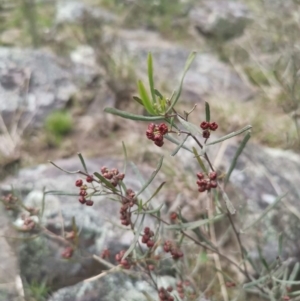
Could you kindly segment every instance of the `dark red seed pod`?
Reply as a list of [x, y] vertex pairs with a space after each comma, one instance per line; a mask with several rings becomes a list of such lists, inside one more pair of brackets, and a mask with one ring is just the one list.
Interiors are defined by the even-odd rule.
[[163, 136], [160, 134], [155, 134], [154, 136], [154, 140], [155, 142], [159, 142], [163, 141]]
[[166, 124], [162, 123], [163, 124], [160, 124], [158, 128], [160, 133], [163, 135], [164, 135], [168, 132], [168, 128]]
[[209, 138], [210, 137], [210, 133], [209, 130], [204, 130], [202, 134], [203, 136], [203, 138]]
[[85, 204], [86, 202], [86, 200], [84, 196], [80, 196], [79, 199], [78, 199], [81, 204]]
[[154, 123], [150, 123], [148, 126], [148, 130], [153, 132], [155, 128], [155, 124]]
[[83, 185], [83, 181], [81, 179], [77, 179], [79, 180], [76, 180], [75, 184], [77, 187], [81, 187]]
[[201, 129], [205, 130], [209, 128], [209, 123], [205, 121], [203, 121], [203, 123], [202, 121], [200, 125]]
[[109, 169], [105, 166], [104, 165], [101, 169], [101, 173], [103, 174], [107, 172], [108, 170]]
[[86, 203], [87, 206], [93, 206], [94, 202], [91, 200], [87, 200]]
[[145, 227], [144, 229], [144, 233], [147, 234], [151, 233], [150, 232], [150, 228], [149, 227]]
[[214, 131], [218, 128], [218, 124], [215, 122], [211, 122], [213, 123], [209, 123], [209, 128], [213, 131]]
[[201, 173], [197, 173], [197, 176], [199, 180], [200, 180], [204, 179], [204, 175], [201, 171]]
[[82, 196], [86, 196], [87, 194], [86, 190], [80, 190], [80, 191], [79, 195]]
[[172, 286], [168, 286], [167, 290], [168, 292], [172, 292], [173, 291], [173, 287]]
[[93, 177], [94, 176], [90, 175], [86, 177], [86, 180], [89, 184], [90, 183], [93, 181]]
[[217, 182], [215, 181], [211, 181], [210, 184], [210, 188], [217, 188]]
[[198, 189], [199, 192], [203, 192], [206, 191], [206, 187], [204, 186], [199, 186]]
[[160, 147], [165, 143], [163, 141], [159, 142], [155, 141], [154, 143], [156, 143], [154, 144]]
[[170, 219], [172, 220], [176, 220], [177, 218], [177, 213], [176, 212], [172, 212], [170, 215]]
[[148, 240], [147, 245], [148, 248], [152, 248], [154, 245], [155, 244], [153, 240]]
[[210, 172], [209, 175], [210, 180], [215, 180], [217, 178], [217, 174], [214, 170], [213, 172]]

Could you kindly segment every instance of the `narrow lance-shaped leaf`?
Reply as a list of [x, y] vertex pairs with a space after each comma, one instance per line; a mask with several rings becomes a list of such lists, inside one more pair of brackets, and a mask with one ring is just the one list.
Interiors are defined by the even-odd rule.
[[150, 89], [153, 103], [156, 103], [156, 99], [154, 86], [153, 71], [153, 64], [152, 55], [150, 52], [148, 55], [148, 76]]
[[226, 186], [230, 178], [231, 174], [235, 167], [238, 159], [240, 155], [244, 149], [247, 143], [251, 137], [251, 136], [250, 132], [248, 132], [243, 139], [243, 140], [240, 145], [236, 152], [229, 169], [226, 176], [225, 181], [224, 180], [225, 186]]
[[152, 174], [151, 176], [147, 181], [136, 195], [136, 197], [140, 195], [150, 184], [156, 176], [158, 173], [162, 165], [163, 161], [163, 156], [162, 156], [158, 164], [156, 169]]
[[104, 184], [113, 191], [116, 192], [117, 192], [117, 189], [113, 186], [111, 182], [110, 182], [104, 177], [97, 172], [94, 172], [94, 175]]
[[255, 220], [243, 229], [242, 232], [244, 232], [251, 228], [252, 227], [264, 218], [269, 212], [271, 210], [288, 194], [286, 193], [276, 198], [274, 202], [267, 207], [256, 220]]
[[[180, 141], [173, 137], [167, 134], [167, 135], [164, 136], [165, 138], [166, 139], [173, 143], [177, 145], [180, 145], [181, 143]], [[192, 153], [193, 153], [192, 150], [191, 150], [187, 147], [183, 145], [182, 148]]]
[[144, 219], [145, 217], [145, 215], [143, 215], [141, 221], [137, 230], [136, 231], [133, 241], [128, 249], [123, 256], [122, 260], [123, 259], [125, 259], [134, 249], [142, 231]]
[[199, 220], [194, 222], [184, 223], [179, 224], [167, 225], [165, 227], [166, 229], [181, 230], [192, 230], [196, 228], [200, 227], [209, 223], [217, 221], [224, 217], [223, 213], [210, 219]]
[[207, 170], [202, 160], [195, 147], [193, 147], [193, 152], [196, 158], [198, 163], [202, 170], [205, 174], [208, 174]]
[[103, 110], [107, 113], [108, 113], [119, 116], [126, 119], [142, 121], [160, 121], [165, 120], [165, 116], [148, 116], [138, 115], [130, 113], [113, 108], [109, 107], [108, 107]]
[[300, 268], [299, 262], [298, 261], [295, 265], [289, 278], [289, 281], [294, 281], [296, 278], [299, 272], [299, 268]]
[[190, 133], [195, 136], [200, 135], [202, 135], [202, 131], [199, 129], [201, 128], [185, 120], [179, 116], [178, 115], [178, 119], [185, 129]]
[[206, 118], [206, 122], [210, 122], [210, 107], [208, 102], [205, 102], [205, 106]]
[[234, 132], [233, 132], [214, 141], [206, 144], [207, 146], [210, 145], [216, 144], [224, 141], [231, 138], [236, 136], [246, 131], [251, 129], [253, 127], [250, 125], [247, 126], [238, 131]]
[[124, 160], [124, 168], [123, 173], [126, 174], [126, 170], [128, 161], [128, 157], [126, 147], [124, 141], [122, 141], [122, 145], [125, 159]]
[[280, 257], [282, 256], [283, 244], [283, 235], [282, 231], [279, 235], [278, 242], [278, 256]]
[[148, 95], [146, 88], [144, 86], [143, 82], [139, 80], [138, 83], [138, 90], [142, 101], [145, 108], [150, 114], [154, 115], [156, 114], [153, 108], [153, 105]]
[[184, 145], [184, 144], [188, 138], [189, 137], [187, 134], [186, 136], [182, 141], [176, 148], [172, 153], [171, 156], [175, 156], [178, 152]]
[[176, 104], [180, 96], [182, 91], [182, 87], [185, 76], [191, 65], [196, 55], [196, 52], [192, 52], [189, 56], [187, 60], [184, 68], [183, 75], [182, 75], [180, 83], [179, 88], [173, 95], [171, 99], [171, 104], [167, 112], [170, 112], [172, 109]]
[[162, 188], [166, 182], [162, 182], [150, 198], [146, 201], [144, 205], [145, 205], [151, 201], [159, 192]]
[[226, 193], [223, 190], [222, 192], [222, 196], [224, 200], [226, 206], [230, 214], [234, 215], [236, 212], [236, 210], [233, 205]]
[[133, 96], [133, 99], [139, 103], [140, 105], [144, 105], [143, 104], [142, 100], [138, 97], [137, 96]]
[[78, 156], [84, 169], [87, 174], [88, 174], [88, 171], [83, 157], [81, 153], [78, 153]]
[[154, 89], [154, 90], [155, 96], [156, 94], [159, 98], [163, 99], [163, 95], [156, 89]]

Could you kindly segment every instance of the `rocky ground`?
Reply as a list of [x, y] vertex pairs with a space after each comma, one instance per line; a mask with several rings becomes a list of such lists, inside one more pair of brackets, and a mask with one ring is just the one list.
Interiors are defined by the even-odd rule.
[[[145, 179], [149, 178], [161, 154], [165, 154], [164, 167], [150, 188], [153, 193], [162, 181], [166, 181], [165, 189], [152, 200], [154, 209], [164, 203], [162, 214], [166, 217], [179, 206], [188, 222], [202, 217], [207, 208], [205, 201], [194, 188], [196, 168], [194, 156], [182, 149], [175, 158], [169, 155], [175, 146], [167, 141], [162, 151], [145, 138], [146, 123], [124, 120], [103, 112], [106, 106], [142, 113], [132, 99], [136, 92], [136, 78], [147, 80], [146, 60], [149, 51], [153, 56], [157, 89], [170, 95], [179, 81], [186, 60], [191, 50], [197, 50], [198, 54], [185, 79], [179, 109], [187, 111], [198, 105], [190, 119], [197, 124], [205, 118], [205, 101], [210, 103], [212, 118], [220, 124], [216, 138], [250, 124], [253, 126], [251, 140], [237, 162], [227, 192], [238, 212], [235, 222], [240, 229], [245, 229], [268, 208], [274, 207], [263, 220], [240, 236], [253, 262], [260, 270], [262, 255], [269, 263], [277, 260], [279, 236], [285, 237], [280, 259], [292, 266], [299, 261], [300, 254], [297, 239], [299, 232], [299, 176], [300, 166], [298, 130], [297, 41], [293, 37], [298, 21], [296, 14], [286, 24], [283, 20], [298, 6], [292, 1], [238, 1], [186, 1], [162, 1], [154, 8], [143, 1], [137, 6], [134, 1], [56, 1], [55, 5], [51, 2], [39, 0], [34, 7], [29, 0], [21, 6], [13, 1], [5, 1], [0, 4], [0, 16], [3, 25], [0, 29], [0, 134], [1, 195], [6, 195], [13, 190], [18, 192], [24, 206], [44, 207], [42, 221], [46, 229], [58, 235], [72, 230], [74, 216], [80, 232], [79, 251], [71, 260], [61, 259], [64, 248], [60, 240], [46, 233], [33, 239], [27, 239], [17, 230], [21, 213], [9, 214], [0, 206], [0, 300], [65, 301], [122, 300], [156, 300], [157, 294], [146, 277], [127, 275], [119, 271], [93, 281], [87, 280], [106, 270], [107, 266], [93, 259], [92, 254], [100, 255], [105, 248], [111, 249], [111, 261], [120, 250], [128, 248], [133, 236], [118, 226], [119, 205], [100, 196], [91, 208], [78, 203], [76, 196], [47, 195], [43, 202], [43, 191], [66, 191], [76, 195], [75, 176], [69, 175], [49, 164], [48, 160], [55, 161], [62, 169], [77, 170], [81, 168], [78, 152], [84, 154], [89, 171], [99, 171], [102, 165], [123, 168], [124, 158], [121, 141], [125, 142], [129, 160], [135, 163]], [[207, 149], [214, 165], [222, 174], [228, 170], [240, 143], [240, 138], [233, 139]], [[198, 269], [200, 296], [197, 301], [223, 300], [214, 284], [209, 290], [208, 276], [213, 268], [206, 262]], [[47, 128], [47, 118], [58, 110], [67, 110], [72, 116], [71, 130], [61, 136]], [[216, 227], [221, 250], [235, 259], [238, 245], [226, 223], [220, 222]], [[157, 280], [165, 286], [174, 285], [180, 276], [167, 265]], [[142, 187], [133, 166], [127, 169], [125, 184], [136, 190]], [[242, 276], [224, 264], [225, 271], [236, 277]], [[241, 294], [236, 300], [249, 300], [253, 296]], [[256, 271], [252, 266], [251, 273], [255, 276]], [[149, 226], [155, 223], [149, 218]]]

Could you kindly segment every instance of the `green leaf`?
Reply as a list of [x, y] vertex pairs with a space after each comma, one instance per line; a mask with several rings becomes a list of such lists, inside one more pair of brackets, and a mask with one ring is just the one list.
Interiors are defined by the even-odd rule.
[[79, 153], [77, 154], [85, 171], [88, 175], [88, 171], [83, 157], [81, 153]]
[[279, 235], [278, 242], [278, 256], [280, 257], [282, 256], [283, 244], [283, 235], [282, 231]]
[[205, 106], [206, 118], [206, 122], [210, 122], [210, 107], [208, 102], [205, 102]]
[[176, 148], [172, 153], [171, 156], [175, 156], [178, 152], [183, 146], [186, 141], [187, 140], [189, 136], [187, 134], [186, 136], [182, 141]]
[[148, 55], [148, 76], [150, 89], [152, 97], [153, 104], [154, 103], [156, 103], [156, 99], [154, 86], [153, 71], [153, 64], [152, 55], [150, 52]]
[[227, 208], [230, 213], [230, 214], [234, 215], [236, 213], [236, 209], [234, 207], [227, 194], [223, 191], [222, 192], [222, 196], [224, 200], [225, 204]]
[[211, 223], [219, 220], [223, 218], [224, 216], [224, 214], [220, 214], [210, 219], [206, 219], [200, 220], [193, 222], [177, 224], [170, 225], [166, 225], [165, 227], [166, 229], [179, 230], [192, 230], [196, 228], [200, 227], [209, 223]]
[[153, 105], [150, 99], [142, 81], [139, 80], [138, 83], [138, 89], [141, 99], [146, 110], [147, 110], [149, 114], [153, 115], [157, 114], [156, 113], [153, 108]]
[[151, 201], [159, 192], [162, 188], [166, 182], [162, 182], [150, 198], [146, 201], [144, 205], [145, 205]]
[[126, 174], [126, 170], [128, 161], [128, 157], [126, 147], [124, 141], [122, 141], [122, 145], [125, 159], [124, 160], [124, 166], [123, 173]]
[[243, 289], [252, 288], [250, 287], [256, 286], [261, 283], [265, 282], [265, 281], [269, 280], [270, 276], [268, 275], [264, 276], [263, 276], [259, 278], [256, 280], [254, 280], [250, 282], [246, 283], [243, 285]]
[[[164, 138], [177, 145], [179, 145], [183, 142], [181, 142], [175, 138], [171, 136], [168, 134], [167, 133], [164, 137]], [[193, 153], [192, 150], [191, 150], [185, 146], [183, 144], [182, 148], [192, 153]]]
[[144, 105], [143, 104], [142, 100], [138, 97], [137, 96], [133, 96], [133, 99], [139, 103], [140, 105]]
[[48, 191], [47, 192], [46, 190], [45, 195], [49, 194], [50, 195], [58, 195], [73, 196], [78, 196], [78, 193], [72, 193], [64, 191], [50, 190]]
[[300, 267], [299, 262], [297, 262], [294, 267], [292, 273], [290, 274], [289, 281], [294, 281], [296, 278], [298, 274], [299, 270]]
[[136, 195], [136, 197], [140, 195], [151, 183], [156, 176], [160, 169], [162, 165], [163, 161], [163, 156], [162, 156], [158, 164], [157, 165], [156, 169], [152, 174], [151, 176], [147, 181]]
[[176, 104], [180, 96], [182, 91], [182, 87], [185, 76], [191, 65], [196, 55], [196, 53], [195, 51], [191, 53], [188, 58], [185, 65], [182, 77], [181, 78], [179, 88], [173, 95], [170, 101], [171, 101], [171, 104], [167, 111], [169, 113]]
[[251, 223], [242, 230], [242, 232], [244, 232], [246, 231], [264, 218], [269, 212], [271, 210], [288, 194], [286, 193], [282, 195], [277, 197], [276, 200], [265, 209], [258, 218]]
[[198, 153], [196, 148], [194, 146], [193, 148], [193, 152], [197, 160], [199, 165], [204, 173], [207, 174], [208, 174], [207, 170], [199, 154]]
[[207, 146], [210, 145], [216, 144], [224, 141], [231, 138], [236, 136], [246, 131], [251, 129], [252, 127], [253, 126], [249, 125], [236, 132], [233, 132], [225, 136], [221, 137], [221, 138], [207, 144], [206, 144]]
[[274, 277], [271, 278], [275, 281], [275, 282], [284, 284], [288, 286], [296, 285], [300, 285], [300, 281], [295, 281], [285, 280], [287, 281], [279, 279], [278, 279]]
[[229, 169], [227, 173], [226, 177], [224, 181], [225, 185], [226, 186], [228, 182], [232, 172], [234, 169], [236, 165], [238, 159], [240, 155], [244, 149], [247, 143], [251, 137], [251, 136], [250, 132], [247, 132], [247, 133], [243, 139], [243, 140], [240, 145], [236, 152]]
[[137, 230], [134, 237], [133, 241], [128, 249], [123, 256], [122, 260], [123, 259], [125, 259], [134, 249], [142, 231], [144, 219], [145, 217], [145, 215], [143, 215], [141, 221]]
[[199, 129], [201, 128], [185, 120], [179, 116], [178, 115], [178, 119], [185, 129], [190, 133], [195, 136], [200, 135], [202, 135], [202, 131]]
[[155, 95], [156, 95], [161, 99], [163, 99], [164, 98], [162, 94], [156, 89], [154, 89], [154, 91]]
[[165, 205], [163, 204], [161, 204], [158, 208], [150, 210], [145, 211], [141, 211], [142, 214], [154, 214], [160, 212], [161, 208]]
[[123, 118], [128, 119], [142, 121], [158, 121], [165, 120], [165, 117], [163, 116], [146, 116], [133, 114], [113, 108], [109, 107], [108, 107], [103, 110], [107, 113], [108, 113], [119, 116]]
[[53, 162], [52, 161], [48, 161], [48, 162], [60, 170], [66, 173], [71, 174], [76, 174], [80, 172], [79, 170], [75, 171], [68, 171], [60, 167]]
[[94, 172], [94, 174], [101, 182], [101, 183], [105, 184], [106, 187], [110, 188], [113, 192], [117, 192], [117, 189], [110, 183], [112, 182], [110, 182], [100, 174], [98, 172]]

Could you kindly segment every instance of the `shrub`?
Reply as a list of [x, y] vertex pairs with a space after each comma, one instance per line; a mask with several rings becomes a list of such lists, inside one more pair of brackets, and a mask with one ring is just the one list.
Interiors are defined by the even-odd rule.
[[[270, 265], [260, 252], [261, 270], [255, 268], [241, 239], [241, 232], [245, 235], [247, 230], [260, 222], [266, 215], [284, 196], [278, 196], [277, 200], [248, 225], [242, 225], [242, 229], [238, 229], [233, 217], [237, 212], [226, 191], [229, 180], [239, 157], [251, 136], [249, 125], [238, 131], [226, 135], [211, 142], [211, 132], [218, 130], [218, 122], [212, 121], [209, 103], [205, 103], [205, 120], [199, 120], [197, 125], [189, 122], [189, 117], [193, 112], [195, 107], [181, 113], [176, 106], [180, 98], [184, 77], [196, 54], [192, 53], [188, 59], [179, 86], [169, 99], [155, 89], [153, 77], [152, 55], [148, 55], [148, 74], [150, 95], [142, 81], [138, 82], [139, 97], [133, 97], [147, 111], [148, 116], [138, 115], [107, 107], [106, 112], [128, 119], [147, 122], [144, 138], [152, 141], [155, 147], [163, 147], [165, 139], [176, 145], [172, 155], [177, 155], [179, 150], [183, 149], [193, 154], [199, 171], [194, 173], [194, 189], [207, 199], [208, 214], [195, 221], [187, 222], [179, 207], [166, 218], [161, 213], [163, 204], [155, 209], [151, 202], [164, 186], [165, 182], [161, 183], [152, 195], [146, 198], [141, 195], [153, 181], [163, 165], [163, 155], [159, 160], [156, 168], [138, 191], [126, 186], [124, 179], [126, 175], [127, 151], [124, 142], [125, 171], [121, 172], [116, 168], [101, 167], [99, 172], [88, 172], [83, 156], [79, 154], [82, 170], [67, 173], [77, 173], [80, 177], [73, 183], [78, 190], [78, 201], [84, 206], [93, 206], [96, 201], [95, 196], [104, 195], [108, 201], [112, 199], [120, 204], [119, 216], [121, 225], [134, 234], [134, 238], [128, 250], [120, 250], [115, 256], [115, 265], [106, 261], [109, 257], [110, 250], [104, 249], [101, 257], [93, 254], [93, 258], [112, 268], [102, 273], [102, 277], [117, 269], [121, 271], [131, 269], [135, 272], [141, 272], [149, 276], [148, 280], [157, 291], [157, 299], [170, 301], [179, 300], [200, 300], [218, 278], [218, 288], [223, 300], [229, 300], [229, 289], [234, 290], [233, 300], [243, 300], [239, 298], [249, 293], [272, 300], [290, 300], [292, 296], [299, 296], [300, 291], [292, 291], [292, 285], [299, 285], [300, 281], [295, 281], [299, 268], [297, 263], [290, 274], [289, 265], [284, 265], [280, 258], [282, 250], [282, 234], [279, 238], [278, 258]], [[208, 146], [217, 144], [240, 134], [245, 134], [225, 176], [215, 169], [211, 159], [206, 150]], [[238, 247], [235, 259], [219, 249], [215, 228], [215, 223], [220, 220], [226, 220], [237, 242]], [[194, 276], [195, 264], [189, 263], [196, 258], [205, 258], [206, 262], [208, 257], [212, 258], [215, 274], [206, 283], [206, 288]], [[159, 273], [165, 260], [169, 260], [177, 272], [178, 282], [176, 287], [159, 287], [154, 273]], [[73, 231], [63, 238], [65, 249], [60, 256], [66, 259], [71, 259], [78, 248], [78, 237], [79, 233], [74, 220]], [[28, 212], [28, 216], [23, 215], [24, 223], [21, 231], [46, 230], [31, 217], [39, 212], [34, 208], [25, 208]], [[18, 205], [18, 200], [11, 194], [1, 199], [8, 210]], [[237, 272], [236, 275], [229, 275], [220, 262], [230, 265]], [[156, 226], [150, 226], [145, 223], [147, 214], [156, 221]], [[184, 143], [191, 138], [197, 147], [190, 147]], [[258, 272], [255, 276], [251, 274], [250, 265]], [[170, 233], [166, 240], [165, 232]], [[55, 166], [62, 170], [59, 166], [51, 162]]]
[[72, 117], [70, 113], [66, 111], [56, 111], [52, 113], [46, 118], [45, 125], [47, 132], [59, 138], [71, 132], [73, 126], [73, 122]]

